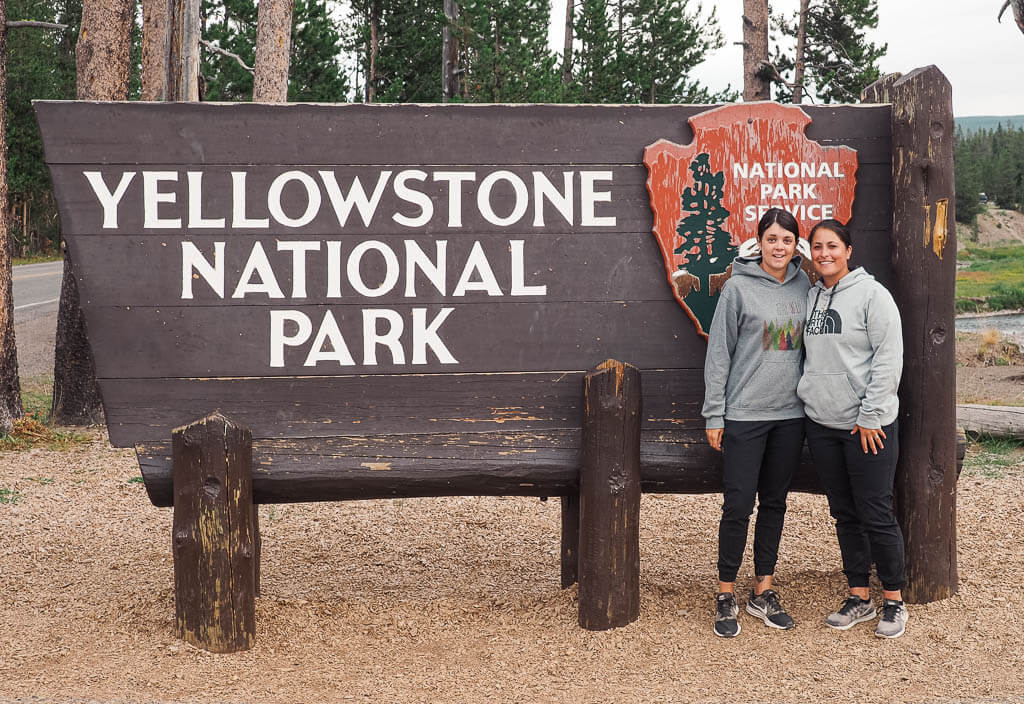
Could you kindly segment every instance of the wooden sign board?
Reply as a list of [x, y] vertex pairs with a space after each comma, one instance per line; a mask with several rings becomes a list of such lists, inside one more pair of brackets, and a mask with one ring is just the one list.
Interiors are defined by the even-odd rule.
[[[113, 444], [138, 447], [144, 468], [165, 473], [170, 430], [218, 409], [279, 449], [294, 439], [396, 438], [405, 434], [444, 434], [461, 442], [475, 433], [542, 432], [579, 435], [582, 373], [608, 358], [620, 359], [644, 370], [644, 437], [686, 444], [702, 439], [704, 341], [670, 287], [648, 189], [647, 159], [669, 159], [668, 143], [689, 144], [695, 137], [687, 120], [715, 106], [502, 106], [174, 104], [39, 102], [36, 107], [68, 245], [77, 278]], [[856, 188], [850, 217], [856, 259], [886, 284], [891, 213], [890, 106], [804, 107], [806, 137], [825, 150], [820, 161]], [[756, 221], [745, 209], [772, 200], [747, 173], [757, 197], [725, 206], [743, 218], [729, 220], [730, 245], [753, 234]], [[276, 457], [257, 443], [257, 463], [272, 474]], [[779, 107], [762, 103], [744, 109], [771, 117]], [[856, 169], [829, 150], [856, 153]], [[846, 215], [840, 198], [833, 214]], [[819, 186], [818, 201], [832, 202]]]

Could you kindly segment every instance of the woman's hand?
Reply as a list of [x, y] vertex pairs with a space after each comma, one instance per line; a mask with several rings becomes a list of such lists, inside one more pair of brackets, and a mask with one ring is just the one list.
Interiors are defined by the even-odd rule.
[[878, 454], [878, 450], [884, 448], [882, 441], [886, 436], [882, 429], [875, 429], [863, 428], [856, 424], [851, 432], [851, 435], [859, 433], [863, 450], [865, 454], [869, 452], [869, 447], [872, 454]]
[[706, 429], [706, 436], [709, 443], [712, 448], [718, 451], [722, 450], [721, 444], [724, 431], [721, 427], [714, 429]]

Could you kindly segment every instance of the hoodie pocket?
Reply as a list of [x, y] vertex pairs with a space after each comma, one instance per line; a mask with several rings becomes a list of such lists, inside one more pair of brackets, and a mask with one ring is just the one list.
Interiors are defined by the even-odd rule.
[[815, 420], [841, 422], [856, 418], [861, 402], [860, 398], [854, 391], [846, 373], [842, 372], [832, 373], [805, 373], [799, 383], [797, 393], [804, 404], [808, 416]]
[[801, 373], [799, 362], [794, 362], [791, 354], [787, 354], [788, 359], [777, 361], [763, 359], [758, 365], [755, 371], [741, 387], [735, 390], [735, 397], [727, 405], [738, 408], [762, 410], [785, 409], [800, 405], [796, 392]]

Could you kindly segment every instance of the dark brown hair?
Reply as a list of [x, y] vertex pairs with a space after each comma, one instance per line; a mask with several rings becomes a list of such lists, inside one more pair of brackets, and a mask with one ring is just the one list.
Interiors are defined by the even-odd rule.
[[813, 243], [814, 236], [817, 230], [821, 228], [827, 229], [837, 235], [844, 245], [848, 248], [852, 247], [851, 238], [849, 231], [844, 225], [837, 220], [833, 219], [825, 219], [813, 226], [808, 237], [809, 243]]
[[782, 208], [772, 207], [760, 219], [757, 230], [757, 239], [760, 241], [765, 231], [773, 224], [777, 224], [784, 229], [794, 234], [799, 240], [799, 226], [794, 216], [788, 211]]

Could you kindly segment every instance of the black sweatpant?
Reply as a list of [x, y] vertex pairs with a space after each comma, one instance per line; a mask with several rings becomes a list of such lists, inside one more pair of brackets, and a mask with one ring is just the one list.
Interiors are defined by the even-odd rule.
[[876, 564], [877, 573], [884, 589], [893, 591], [902, 589], [905, 583], [905, 561], [903, 537], [894, 513], [893, 502], [894, 480], [899, 448], [897, 422], [882, 428], [886, 436], [883, 449], [876, 454], [864, 452], [859, 434], [851, 434], [850, 430], [832, 429], [808, 419], [806, 425], [807, 439], [817, 473], [825, 489], [831, 513], [836, 522], [836, 531], [843, 561], [843, 571], [851, 588], [868, 587], [872, 561]]
[[774, 575], [785, 515], [787, 494], [794, 472], [800, 460], [804, 435], [804, 418], [773, 421], [736, 421], [726, 419], [722, 443], [724, 465], [722, 517], [719, 528], [719, 554], [718, 561], [719, 581], [735, 582], [743, 558], [749, 521], [757, 497], [758, 507], [754, 537], [754, 559], [755, 575]]

